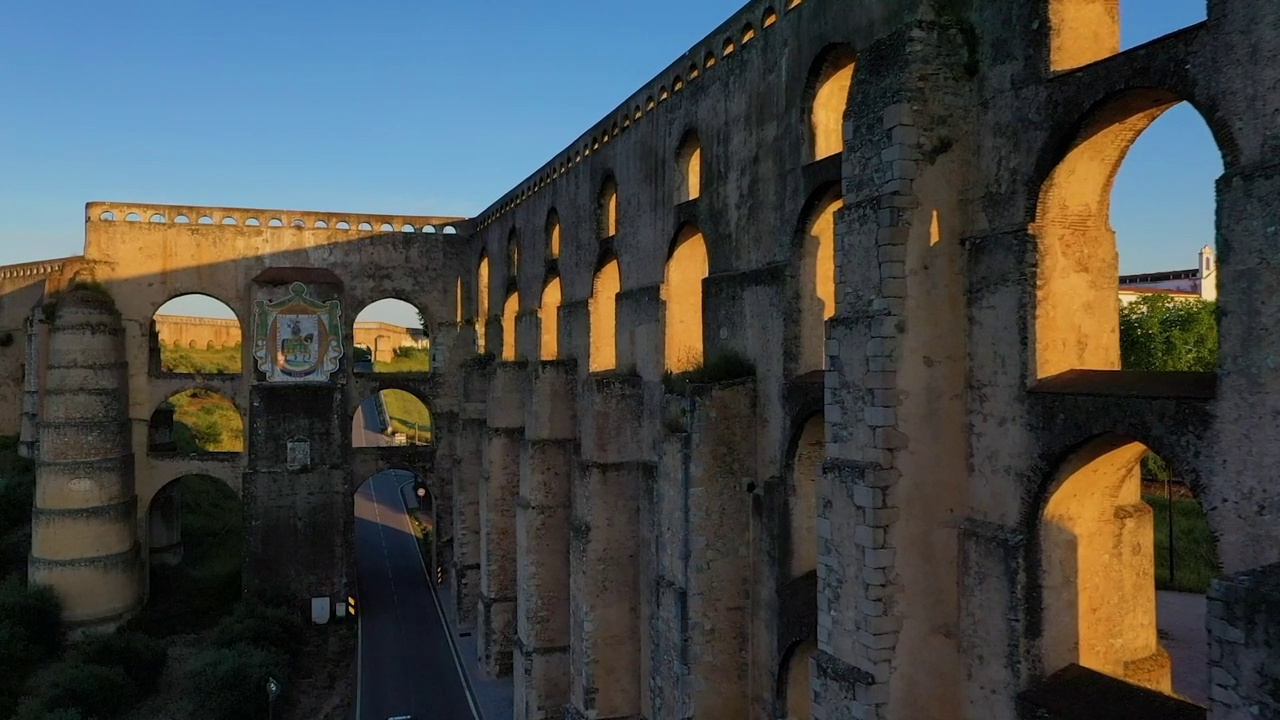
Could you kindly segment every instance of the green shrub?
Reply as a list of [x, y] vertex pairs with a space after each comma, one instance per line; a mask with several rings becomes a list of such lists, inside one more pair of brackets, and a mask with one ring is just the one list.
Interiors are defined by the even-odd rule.
[[738, 380], [754, 376], [756, 371], [753, 362], [743, 354], [733, 351], [728, 351], [712, 355], [695, 367], [687, 371], [679, 373], [668, 373], [663, 377], [668, 390], [675, 391], [691, 385], [714, 384]]
[[108, 667], [119, 667], [141, 694], [148, 695], [155, 692], [168, 659], [166, 649], [160, 641], [139, 633], [118, 632], [89, 638], [74, 647], [73, 658], [86, 663]]
[[243, 645], [256, 646], [280, 655], [290, 656], [301, 644], [303, 628], [301, 620], [292, 612], [256, 604], [245, 604], [238, 606], [233, 614], [222, 621], [211, 633], [210, 642], [217, 647], [228, 648]]
[[191, 700], [192, 720], [242, 720], [266, 717], [268, 708], [266, 685], [269, 677], [284, 682], [288, 663], [285, 657], [261, 648], [243, 645], [205, 650], [193, 657], [186, 669], [183, 679], [186, 695]]
[[28, 655], [26, 661], [33, 664], [46, 661], [56, 657], [62, 645], [64, 633], [61, 618], [61, 608], [59, 600], [53, 589], [47, 586], [26, 586], [14, 577], [0, 584], [0, 627], [11, 626], [11, 630], [5, 634], [9, 639], [20, 644]]
[[37, 692], [49, 709], [56, 710], [74, 710], [83, 715], [100, 720], [116, 717], [139, 699], [139, 693], [122, 668], [87, 663], [77, 660], [62, 662], [49, 669]]
[[10, 720], [84, 720], [84, 716], [78, 711], [71, 709], [50, 709], [42, 700], [29, 700], [17, 708]]

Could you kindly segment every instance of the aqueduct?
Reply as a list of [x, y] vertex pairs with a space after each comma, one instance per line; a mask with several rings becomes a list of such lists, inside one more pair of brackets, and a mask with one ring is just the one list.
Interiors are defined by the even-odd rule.
[[[754, 0], [477, 218], [411, 218], [89, 203], [84, 256], [0, 269], [0, 324], [19, 340], [3, 347], [4, 432], [19, 432], [40, 463], [33, 575], [61, 589], [73, 620], [110, 625], [143, 602], [147, 510], [155, 491], [178, 472], [221, 476], [241, 493], [250, 515], [248, 589], [337, 598], [349, 583], [352, 479], [394, 466], [428, 477], [445, 533], [446, 592], [492, 675], [514, 675], [517, 718], [1075, 718], [1077, 698], [1105, 696], [1170, 717], [1206, 717], [1206, 710], [1170, 697], [1170, 662], [1155, 631], [1151, 512], [1139, 496], [1138, 458], [1152, 447], [1191, 480], [1218, 538], [1223, 567], [1208, 602], [1211, 718], [1280, 714], [1280, 509], [1276, 291], [1280, 85], [1280, 7], [1270, 0], [1209, 0], [1207, 21], [1120, 53], [1117, 3], [1098, 0], [928, 1]], [[1221, 356], [1216, 374], [1133, 373], [1119, 370], [1116, 242], [1109, 223], [1110, 185], [1129, 145], [1163, 111], [1178, 101], [1191, 103], [1211, 127], [1226, 168], [1217, 185]], [[147, 422], [158, 403], [191, 383], [157, 372], [149, 322], [164, 301], [194, 291], [224, 299], [245, 325], [244, 374], [198, 379], [232, 399], [247, 419], [247, 453], [212, 468], [148, 451]], [[413, 302], [428, 320], [435, 372], [387, 379], [353, 372], [350, 312], [385, 296]], [[389, 386], [423, 398], [436, 422], [432, 446], [349, 450], [349, 419], [360, 399]], [[279, 335], [298, 316], [310, 327], [313, 344]]]

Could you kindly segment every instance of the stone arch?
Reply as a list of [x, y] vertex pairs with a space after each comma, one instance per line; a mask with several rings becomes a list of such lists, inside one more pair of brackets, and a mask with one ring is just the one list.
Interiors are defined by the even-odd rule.
[[813, 63], [808, 77], [805, 107], [808, 114], [809, 160], [815, 161], [840, 153], [844, 146], [844, 114], [848, 104], [856, 65], [856, 53], [850, 45], [836, 44], [824, 48]]
[[417, 389], [393, 383], [379, 383], [376, 390], [360, 400], [351, 417], [352, 448], [368, 448], [391, 447], [403, 445], [422, 446], [434, 444], [434, 415], [430, 402]]
[[372, 350], [372, 367], [368, 369], [357, 368], [357, 372], [404, 372], [419, 373], [431, 371], [431, 343], [429, 319], [421, 306], [398, 295], [391, 295], [366, 304], [351, 322], [351, 334], [353, 345], [362, 345]]
[[696, 130], [689, 130], [682, 139], [677, 150], [678, 181], [677, 188], [677, 203], [685, 202], [696, 199], [701, 196], [703, 162], [701, 144]]
[[1143, 501], [1140, 463], [1149, 446], [1126, 434], [1110, 433], [1095, 436], [1068, 449], [1044, 481], [1029, 514], [1032, 542], [1028, 544], [1027, 639], [1039, 652], [1033, 660], [1038, 675], [1048, 675], [1073, 663], [1168, 694], [1172, 692], [1171, 660], [1160, 644], [1156, 621], [1155, 566], [1152, 508]]
[[618, 186], [614, 177], [610, 175], [602, 182], [597, 205], [597, 219], [598, 237], [602, 239], [613, 237], [618, 233], [619, 225], [619, 207]]
[[476, 275], [477, 299], [477, 326], [476, 331], [478, 352], [483, 355], [486, 351], [486, 329], [489, 316], [489, 260], [486, 252], [482, 252], [477, 266]]
[[550, 260], [555, 260], [559, 258], [561, 247], [561, 239], [562, 229], [558, 213], [553, 207], [548, 213], [545, 225], [546, 257]]
[[519, 235], [516, 229], [512, 228], [508, 234], [506, 249], [507, 276], [509, 280], [517, 280], [519, 275]]
[[782, 654], [777, 679], [777, 699], [779, 716], [788, 720], [810, 720], [812, 714], [810, 662], [817, 650], [817, 636], [810, 636], [789, 645]]
[[598, 263], [593, 282], [593, 291], [589, 303], [590, 331], [589, 361], [588, 365], [591, 372], [599, 372], [613, 370], [617, 368], [617, 296], [621, 289], [621, 275], [619, 260], [613, 254], [605, 254]]
[[835, 215], [844, 206], [839, 184], [833, 183], [818, 189], [806, 204], [797, 228], [793, 257], [798, 265], [794, 270], [797, 281], [797, 307], [798, 316], [793, 324], [797, 350], [795, 376], [826, 368], [826, 322], [835, 315], [837, 291]]
[[196, 385], [172, 393], [152, 412], [148, 424], [148, 453], [210, 454], [243, 453], [246, 448], [247, 415], [234, 399], [217, 388], [206, 385]]
[[[1036, 180], [1034, 219], [1029, 228], [1038, 245], [1032, 338], [1028, 372], [1033, 381], [1073, 369], [1119, 369], [1118, 251], [1111, 224], [1111, 194], [1118, 171], [1133, 143], [1158, 117], [1183, 99], [1176, 93], [1162, 88], [1141, 88], [1111, 94], [1098, 102], [1064, 133], [1051, 139], [1039, 166], [1046, 169]], [[1234, 144], [1224, 125], [1203, 112], [1228, 170], [1234, 158]]]
[[519, 311], [519, 292], [512, 292], [507, 297], [504, 303], [502, 315], [502, 329], [503, 335], [501, 360], [511, 362], [517, 360], [517, 318]]
[[801, 418], [794, 427], [787, 455], [786, 478], [786, 541], [779, 545], [784, 551], [780, 556], [780, 579], [784, 582], [791, 582], [817, 569], [817, 546], [818, 484], [826, 454], [826, 425], [824, 416], [820, 411]]
[[460, 276], [456, 281], [455, 294], [455, 321], [459, 326], [465, 321], [464, 298], [464, 285]]
[[[211, 542], [244, 544], [243, 535], [234, 531], [233, 526], [243, 523], [243, 517], [224, 517], [241, 513], [241, 489], [238, 483], [218, 472], [202, 471], [179, 475], [159, 486], [149, 498], [139, 498], [145, 508], [147, 557], [151, 568], [178, 566], [184, 561], [186, 547], [192, 541], [184, 536], [184, 509], [203, 510], [207, 516], [214, 516], [226, 523], [226, 532], [211, 532], [197, 524], [194, 539], [201, 545]], [[234, 590], [239, 587], [239, 570], [223, 572], [226, 581]], [[154, 579], [147, 584], [163, 596], [169, 589], [162, 578], [158, 584]], [[217, 507], [211, 508], [210, 495], [220, 502]], [[238, 592], [228, 592], [225, 601], [238, 596]], [[241, 556], [241, 552], [231, 552], [224, 555]], [[201, 486], [193, 486], [192, 482], [199, 482]]]
[[563, 298], [561, 278], [556, 275], [550, 277], [544, 287], [538, 313], [540, 328], [540, 358], [544, 361], [556, 360], [559, 356], [559, 310]]
[[661, 293], [665, 309], [664, 327], [665, 369], [670, 372], [684, 372], [700, 366], [704, 358], [703, 284], [709, 273], [708, 253], [704, 236], [695, 225], [685, 224], [677, 232], [672, 240], [665, 269]]
[[212, 375], [237, 375], [243, 372], [244, 323], [235, 309], [219, 298], [205, 291], [177, 292], [152, 309], [149, 329], [150, 343], [148, 362], [152, 374], [166, 373]]

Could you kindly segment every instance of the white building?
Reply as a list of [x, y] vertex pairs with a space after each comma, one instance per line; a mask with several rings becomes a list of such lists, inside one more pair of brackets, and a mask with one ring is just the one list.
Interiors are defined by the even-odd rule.
[[1198, 267], [1193, 269], [1120, 276], [1119, 281], [1119, 296], [1122, 307], [1145, 295], [1158, 294], [1170, 295], [1180, 299], [1198, 298], [1208, 301], [1215, 301], [1217, 297], [1216, 253], [1212, 247], [1205, 246], [1200, 250]]

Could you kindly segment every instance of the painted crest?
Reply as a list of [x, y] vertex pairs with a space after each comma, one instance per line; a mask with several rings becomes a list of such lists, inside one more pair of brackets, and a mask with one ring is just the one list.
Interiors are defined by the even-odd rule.
[[331, 374], [337, 371], [344, 351], [341, 320], [341, 307], [339, 301], [321, 302], [310, 297], [304, 283], [292, 283], [289, 296], [275, 302], [257, 301], [254, 308], [254, 355], [259, 370], [265, 374], [267, 382], [327, 382]]

